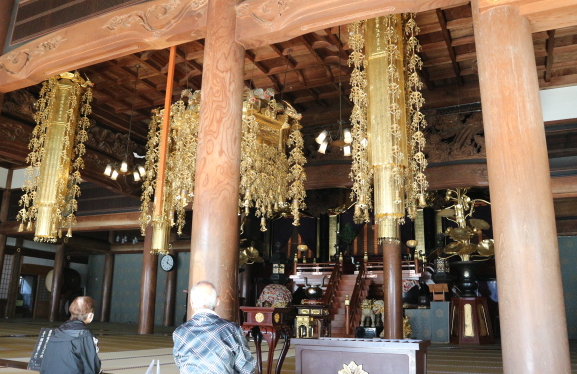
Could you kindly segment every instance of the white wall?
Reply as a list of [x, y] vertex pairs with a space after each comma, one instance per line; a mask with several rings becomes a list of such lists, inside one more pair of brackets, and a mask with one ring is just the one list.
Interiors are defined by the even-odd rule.
[[543, 114], [543, 119], [545, 122], [566, 119], [577, 118], [577, 86], [570, 86], [568, 87], [556, 88], [552, 89], [542, 90], [540, 92]]

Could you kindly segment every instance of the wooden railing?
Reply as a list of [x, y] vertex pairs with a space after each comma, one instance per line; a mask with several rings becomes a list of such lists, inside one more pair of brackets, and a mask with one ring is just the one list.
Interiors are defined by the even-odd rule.
[[[420, 265], [417, 259], [413, 261], [402, 261], [402, 279], [419, 279], [421, 274]], [[365, 264], [366, 268], [366, 278], [376, 278], [380, 274], [382, 274], [383, 264], [382, 260], [377, 262], [369, 262]]]
[[333, 270], [330, 276], [330, 281], [328, 284], [323, 296], [323, 304], [331, 306], [335, 296], [341, 276], [342, 267], [340, 263], [338, 263], [333, 266]]
[[328, 275], [332, 273], [334, 269], [338, 264], [340, 268], [340, 263], [336, 262], [318, 263], [295, 263], [293, 269], [293, 275], [299, 275], [303, 276], [314, 275]]
[[365, 270], [366, 263], [362, 263], [359, 268], [359, 272], [356, 279], [352, 295], [349, 301], [349, 306], [345, 305], [345, 334], [348, 335], [351, 333], [351, 329], [354, 329], [359, 314], [361, 310], [361, 305], [363, 293], [365, 274], [366, 268]]

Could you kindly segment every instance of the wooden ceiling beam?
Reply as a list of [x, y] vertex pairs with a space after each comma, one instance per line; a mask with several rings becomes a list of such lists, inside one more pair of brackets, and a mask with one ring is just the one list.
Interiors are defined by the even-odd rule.
[[547, 55], [546, 60], [545, 69], [545, 73], [544, 78], [545, 82], [551, 82], [551, 73], [554, 61], [555, 30], [547, 30], [548, 38], [546, 44]]
[[442, 9], [438, 8], [437, 7], [436, 12], [437, 18], [441, 27], [442, 33], [449, 55], [454, 72], [458, 83], [461, 87], [464, 84], [463, 79], [461, 76], [459, 64], [457, 63], [455, 51], [452, 45], [451, 35], [447, 27], [447, 23], [446, 18]]

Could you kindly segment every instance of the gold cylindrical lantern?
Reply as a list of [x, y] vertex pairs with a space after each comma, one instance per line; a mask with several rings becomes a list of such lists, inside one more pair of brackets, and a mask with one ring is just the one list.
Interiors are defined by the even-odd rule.
[[[65, 200], [69, 189], [68, 183], [72, 153], [77, 121], [67, 121], [71, 113], [67, 111], [72, 110], [72, 117], [77, 118], [79, 108], [78, 103], [80, 99], [81, 91], [74, 89], [74, 82], [66, 78], [60, 78], [54, 87], [54, 101], [53, 108], [49, 113], [46, 136], [47, 140], [44, 149], [44, 156], [40, 167], [39, 182], [35, 203], [37, 210], [37, 215], [35, 235], [39, 238], [54, 239], [57, 235], [57, 231], [60, 226], [60, 216], [56, 211]], [[72, 101], [76, 104], [70, 109]]]
[[378, 225], [378, 239], [399, 240], [398, 222], [404, 218], [404, 185], [407, 167], [407, 138], [404, 93], [402, 33], [402, 23], [399, 14], [368, 20], [366, 30], [367, 81], [368, 103], [367, 115], [369, 143], [369, 160], [373, 167], [374, 183], [374, 198], [375, 220]]
[[87, 129], [90, 124], [87, 115], [91, 113], [90, 102], [92, 98], [90, 89], [91, 83], [81, 78], [78, 73], [64, 73], [45, 81], [37, 104], [38, 108], [35, 118], [37, 123], [30, 144], [31, 151], [28, 157], [30, 164], [27, 170], [28, 178], [23, 188], [25, 192], [20, 201], [22, 207], [17, 217], [22, 223], [19, 231], [23, 231], [26, 222], [29, 230], [36, 220], [35, 241], [55, 242], [61, 234], [62, 227], [68, 227], [67, 236], [71, 236], [71, 228], [75, 221], [74, 213], [77, 208], [76, 198], [79, 194], [80, 170], [83, 166], [82, 156], [86, 153], [83, 143], [87, 138]]

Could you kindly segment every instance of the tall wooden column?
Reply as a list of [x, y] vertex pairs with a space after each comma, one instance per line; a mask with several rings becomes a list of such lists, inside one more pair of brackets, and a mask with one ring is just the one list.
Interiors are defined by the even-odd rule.
[[[175, 312], [176, 294], [177, 272], [177, 268], [178, 260], [176, 260], [175, 265], [173, 269], [167, 273], [165, 288], [165, 300], [164, 305], [163, 326], [174, 326], [175, 322]], [[177, 254], [173, 251], [170, 252], [176, 258]]]
[[154, 334], [154, 329], [155, 305], [156, 295], [157, 276], [158, 264], [158, 256], [151, 254], [152, 242], [152, 226], [150, 225], [146, 228], [143, 255], [143, 260], [141, 282], [141, 293], [139, 311], [138, 334]]
[[109, 322], [110, 318], [110, 314], [112, 293], [114, 266], [115, 254], [108, 252], [105, 255], [104, 270], [102, 290], [101, 312], [100, 319], [101, 322]]
[[56, 246], [56, 250], [54, 262], [53, 275], [52, 286], [49, 310], [50, 308], [49, 321], [52, 322], [59, 320], [60, 306], [61, 296], [61, 292], [63, 281], [63, 272], [65, 257], [65, 244], [60, 244]]
[[221, 298], [217, 311], [221, 317], [236, 321], [237, 315], [235, 308], [237, 296], [239, 228], [238, 215], [241, 125], [242, 113], [244, 48], [235, 41], [236, 16], [235, 7], [239, 0], [209, 0], [207, 12], [207, 27], [204, 57], [204, 67], [202, 85], [202, 95], [194, 206], [194, 215], [192, 225], [191, 254], [189, 287], [202, 280], [206, 280], [214, 283]]
[[[13, 171], [10, 169], [7, 174], [6, 183], [6, 189], [3, 191], [2, 196], [0, 208], [0, 223], [7, 221], [8, 217], [8, 212], [11, 193], [11, 189]], [[0, 275], [2, 274], [3, 270], [6, 242], [7, 236], [3, 234], [0, 234]], [[3, 94], [0, 92], [0, 109], [2, 106], [2, 98]]]
[[12, 263], [12, 268], [9, 285], [7, 299], [6, 310], [6, 314], [5, 314], [7, 318], [13, 318], [15, 314], [16, 301], [18, 293], [19, 281], [20, 273], [22, 262], [22, 256], [19, 247], [15, 253], [14, 252]]
[[556, 229], [544, 127], [541, 110], [536, 66], [530, 25], [515, 5], [505, 5], [479, 11], [478, 4], [473, 2], [474, 27], [481, 93], [492, 207], [492, 219], [494, 232], [504, 374], [571, 373]]
[[383, 285], [385, 310], [384, 317], [384, 332], [383, 334], [385, 339], [402, 339], [403, 335], [402, 320], [403, 322], [402, 293], [402, 275], [401, 252], [400, 243], [387, 242], [383, 245]]

